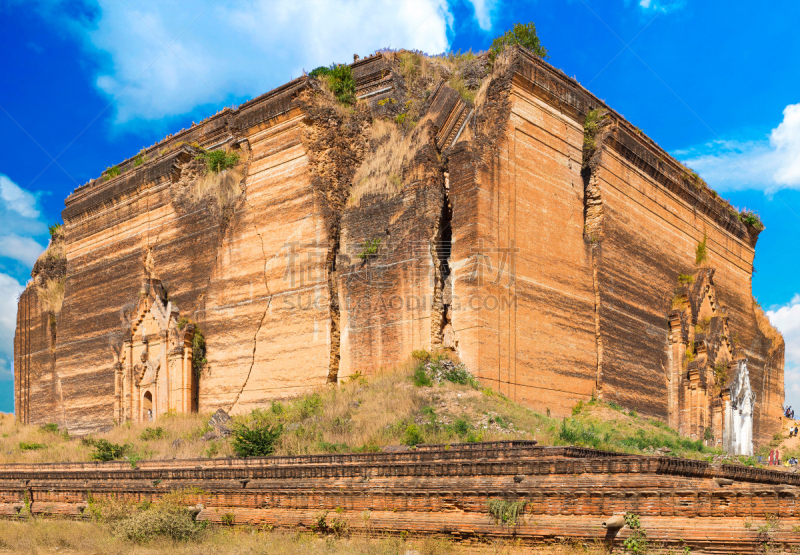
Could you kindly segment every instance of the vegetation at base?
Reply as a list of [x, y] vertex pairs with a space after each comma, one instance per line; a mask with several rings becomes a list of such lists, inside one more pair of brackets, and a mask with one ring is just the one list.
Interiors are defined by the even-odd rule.
[[703, 239], [697, 244], [696, 251], [696, 265], [700, 265], [707, 262], [708, 253], [707, 250], [707, 234], [704, 233]]
[[[425, 536], [415, 537], [349, 534], [345, 532], [338, 537], [331, 521], [322, 532], [328, 537], [321, 537], [315, 532], [248, 527], [213, 526], [194, 523], [195, 527], [203, 526], [202, 530], [191, 530], [186, 539], [173, 539], [169, 533], [184, 531], [185, 518], [179, 513], [181, 525], [169, 520], [170, 527], [158, 526], [159, 534], [147, 535], [152, 539], [136, 541], [127, 539], [121, 533], [131, 527], [127, 522], [124, 527], [105, 520], [35, 519], [16, 521], [9, 519], [0, 520], [0, 550], [5, 553], [68, 553], [74, 555], [119, 554], [146, 555], [194, 555], [203, 554], [226, 555], [286, 555], [290, 554], [317, 555], [394, 555], [408, 553], [425, 555], [529, 555], [532, 547], [521, 544], [515, 539], [492, 539], [491, 544], [474, 543], [467, 545], [457, 540]], [[600, 555], [604, 553], [602, 547], [555, 545], [541, 552], [550, 555]], [[144, 509], [136, 505], [119, 504], [122, 510], [145, 511], [161, 510], [156, 506]], [[345, 521], [337, 515], [330, 520]], [[106, 510], [108, 504], [96, 504]], [[148, 526], [146, 533], [154, 529]]]
[[42, 449], [46, 448], [46, 444], [31, 442], [20, 442], [19, 445], [20, 450], [25, 451], [33, 451]]
[[549, 59], [548, 51], [542, 46], [534, 22], [525, 24], [515, 23], [512, 29], [500, 36], [494, 39], [489, 50], [489, 55], [491, 62], [509, 46], [515, 45], [519, 45], [529, 50], [536, 55], [544, 59]]
[[164, 428], [159, 426], [154, 428], [152, 427], [146, 427], [144, 431], [138, 437], [143, 441], [150, 441], [164, 438], [166, 435]]
[[[376, 452], [388, 445], [429, 443], [444, 444], [515, 439], [536, 440], [542, 445], [573, 445], [634, 454], [658, 454], [653, 450], [665, 447], [672, 451], [667, 454], [708, 461], [723, 453], [682, 436], [663, 423], [625, 408], [621, 399], [582, 399], [564, 419], [562, 413], [535, 412], [480, 384], [477, 378], [463, 379], [458, 363], [443, 352], [418, 351], [400, 368], [367, 376], [355, 375], [333, 388], [327, 386], [302, 396], [274, 401], [249, 413], [233, 416], [232, 429], [256, 431], [237, 443], [247, 443], [245, 450], [234, 451], [235, 437], [204, 440], [202, 436], [213, 429], [208, 423], [210, 414], [164, 414], [154, 423], [127, 423], [83, 441], [14, 422], [13, 416], [0, 416], [0, 448], [6, 462], [42, 463], [46, 462], [126, 459], [133, 464], [140, 459], [157, 459], [279, 455], [290, 456], [327, 453]], [[21, 451], [20, 442], [44, 444], [44, 449]], [[419, 387], [416, 377], [423, 376], [427, 381]], [[754, 460], [739, 459], [742, 464], [756, 464]]]
[[240, 157], [238, 153], [224, 150], [213, 150], [204, 152], [194, 158], [203, 161], [206, 167], [206, 173], [211, 174], [219, 173], [226, 170], [233, 168], [238, 164]]
[[744, 209], [738, 216], [739, 220], [745, 224], [753, 227], [757, 230], [760, 231], [764, 229], [764, 226], [758, 214], [754, 212]]
[[526, 504], [524, 501], [510, 501], [503, 499], [489, 499], [487, 502], [488, 511], [498, 525], [516, 526], [518, 522], [521, 522]]
[[321, 66], [311, 71], [308, 76], [325, 81], [329, 89], [338, 102], [349, 105], [355, 103], [355, 80], [352, 74], [352, 70], [348, 64], [337, 64], [333, 63], [328, 67]]
[[95, 450], [91, 455], [91, 460], [102, 461], [110, 461], [122, 459], [131, 452], [131, 444], [125, 444], [122, 445], [113, 443], [105, 439], [98, 439], [86, 438], [82, 441], [86, 444], [93, 446]]
[[232, 447], [235, 454], [240, 457], [264, 457], [273, 454], [275, 450], [275, 445], [283, 430], [283, 426], [279, 424], [274, 426], [266, 425], [251, 428], [244, 424], [239, 424], [235, 429], [233, 435]]
[[630, 528], [631, 532], [629, 536], [625, 538], [624, 545], [625, 550], [631, 553], [646, 553], [648, 550], [646, 531], [642, 528], [638, 515], [631, 513], [626, 513], [624, 517], [626, 525]]

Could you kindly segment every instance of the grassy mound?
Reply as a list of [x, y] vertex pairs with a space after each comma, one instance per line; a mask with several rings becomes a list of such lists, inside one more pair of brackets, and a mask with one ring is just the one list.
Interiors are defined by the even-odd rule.
[[[356, 376], [336, 387], [325, 387], [299, 397], [274, 402], [270, 405], [233, 418], [233, 430], [280, 430], [280, 434], [268, 434], [272, 453], [277, 456], [353, 452], [377, 452], [387, 445], [486, 441], [516, 439], [536, 440], [543, 445], [575, 445], [635, 454], [663, 454], [708, 460], [720, 457], [721, 452], [681, 436], [661, 422], [644, 418], [615, 404], [589, 400], [574, 407], [572, 417], [561, 419], [537, 413], [479, 384], [462, 365], [443, 356], [419, 351], [409, 364], [398, 370], [368, 377]], [[235, 435], [231, 438], [202, 439], [211, 429], [208, 414], [183, 415], [167, 415], [148, 425], [129, 423], [87, 438], [72, 438], [55, 424], [38, 427], [16, 423], [11, 415], [0, 416], [0, 463], [27, 462], [31, 463], [123, 459], [134, 465], [140, 459], [210, 458], [235, 456]]]

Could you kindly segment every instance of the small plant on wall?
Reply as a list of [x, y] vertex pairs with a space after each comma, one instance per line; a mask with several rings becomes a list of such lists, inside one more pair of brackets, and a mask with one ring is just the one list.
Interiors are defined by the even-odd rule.
[[239, 154], [234, 152], [229, 152], [225, 150], [205, 151], [194, 159], [201, 160], [205, 163], [207, 173], [218, 173], [234, 167], [239, 163]]
[[361, 247], [361, 251], [357, 256], [363, 260], [364, 260], [377, 254], [381, 243], [381, 238], [375, 238], [377, 239], [367, 240], [363, 243]]
[[192, 322], [189, 318], [181, 317], [177, 324], [178, 330], [182, 330], [190, 323], [194, 324], [194, 330], [192, 336], [192, 366], [196, 377], [199, 378], [203, 368], [207, 365], [208, 361], [206, 357], [206, 344], [203, 333], [197, 324]]
[[708, 258], [707, 245], [707, 235], [704, 233], [703, 239], [699, 242], [696, 248], [696, 265], [700, 265], [706, 262]]

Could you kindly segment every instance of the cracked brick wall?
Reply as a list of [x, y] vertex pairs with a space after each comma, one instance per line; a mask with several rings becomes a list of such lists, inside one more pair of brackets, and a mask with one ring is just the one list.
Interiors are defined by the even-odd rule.
[[[58, 418], [73, 433], [80, 434], [113, 426], [114, 366], [126, 324], [126, 308], [135, 305], [148, 270], [166, 285], [170, 300], [202, 329], [209, 349], [197, 392], [199, 410], [248, 411], [278, 397], [288, 397], [357, 372], [367, 373], [401, 363], [414, 348], [452, 347], [482, 381], [511, 398], [538, 410], [566, 416], [578, 401], [597, 395], [677, 426], [679, 377], [669, 371], [672, 352], [668, 316], [678, 274], [691, 271], [696, 244], [706, 233], [719, 301], [727, 306], [740, 357], [747, 357], [757, 402], [756, 443], [772, 438], [783, 399], [782, 345], [772, 345], [755, 321], [750, 277], [757, 236], [706, 189], [690, 184], [680, 164], [579, 84], [522, 49], [512, 48], [499, 59], [472, 105], [440, 82], [426, 98], [426, 115], [414, 132], [425, 133], [398, 193], [364, 197], [355, 205], [346, 204], [354, 171], [367, 158], [366, 135], [371, 115], [382, 113], [403, 88], [382, 54], [353, 64], [360, 102], [353, 111], [314, 103], [315, 80], [300, 78], [232, 110], [228, 109], [149, 148], [144, 165], [131, 159], [121, 164], [122, 175], [80, 186], [66, 201], [67, 291], [53, 350], [48, 344], [46, 317], [28, 290], [21, 296], [15, 352], [17, 413], [25, 422], [41, 424]], [[227, 213], [211, 203], [186, 203], [179, 192], [189, 178], [195, 148], [236, 148], [242, 155], [242, 193]], [[588, 152], [584, 126], [587, 114], [598, 109], [607, 114], [602, 133]], [[358, 256], [365, 241], [382, 239], [375, 258]]]

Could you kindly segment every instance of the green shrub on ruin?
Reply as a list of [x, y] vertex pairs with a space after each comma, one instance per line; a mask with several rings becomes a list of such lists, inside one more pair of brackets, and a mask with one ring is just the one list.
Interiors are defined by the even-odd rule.
[[707, 235], [704, 233], [703, 239], [697, 244], [696, 251], [696, 265], [700, 265], [706, 262], [708, 257], [707, 244]]
[[238, 153], [221, 150], [205, 151], [194, 159], [204, 161], [206, 168], [206, 174], [218, 173], [234, 167], [238, 164], [240, 157]]
[[516, 526], [518, 522], [521, 522], [525, 511], [526, 502], [520, 501], [510, 501], [503, 499], [488, 499], [487, 504], [488, 512], [497, 525], [501, 525]]
[[380, 247], [381, 241], [380, 237], [375, 239], [369, 239], [364, 242], [361, 246], [361, 252], [357, 256], [363, 260], [365, 260], [370, 257], [374, 257], [378, 252]]
[[20, 442], [19, 447], [21, 451], [34, 451], [36, 450], [45, 449], [46, 445], [40, 443], [32, 442]]
[[104, 180], [108, 180], [115, 177], [119, 176], [121, 174], [121, 170], [119, 166], [115, 164], [115, 166], [107, 168], [103, 175]]
[[238, 424], [233, 432], [232, 449], [238, 457], [263, 457], [268, 456], [274, 453], [276, 445], [283, 431], [283, 427], [281, 424], [273, 425], [266, 424], [257, 426], [251, 428], [244, 424]]
[[411, 424], [406, 427], [403, 442], [403, 444], [413, 447], [419, 444], [424, 443], [424, 439], [421, 431], [419, 427], [415, 424]]
[[104, 462], [122, 459], [131, 452], [132, 448], [131, 444], [115, 444], [105, 439], [90, 439], [83, 442], [93, 446], [95, 450], [90, 456], [91, 460]]
[[515, 45], [519, 45], [527, 49], [536, 55], [544, 59], [549, 59], [548, 51], [542, 46], [534, 22], [525, 24], [515, 23], [512, 29], [511, 29], [501, 36], [494, 39], [489, 50], [489, 55], [491, 62], [509, 46]]
[[198, 540], [206, 526], [206, 522], [196, 522], [191, 512], [188, 508], [168, 503], [162, 503], [146, 509], [137, 511], [127, 517], [115, 522], [112, 526], [115, 535], [136, 543], [147, 543], [160, 538], [169, 539], [175, 541], [183, 541]]
[[754, 212], [746, 210], [743, 210], [738, 216], [739, 220], [745, 224], [754, 228], [759, 231], [763, 230], [764, 226], [758, 214]]
[[332, 64], [328, 67], [321, 66], [311, 71], [308, 76], [322, 80], [327, 83], [329, 89], [333, 94], [337, 101], [343, 104], [351, 104], [355, 103], [355, 80], [352, 74], [352, 70], [348, 64]]
[[690, 285], [694, 282], [694, 278], [692, 275], [684, 274], [680, 273], [677, 279], [677, 280], [679, 284], [684, 285]]

